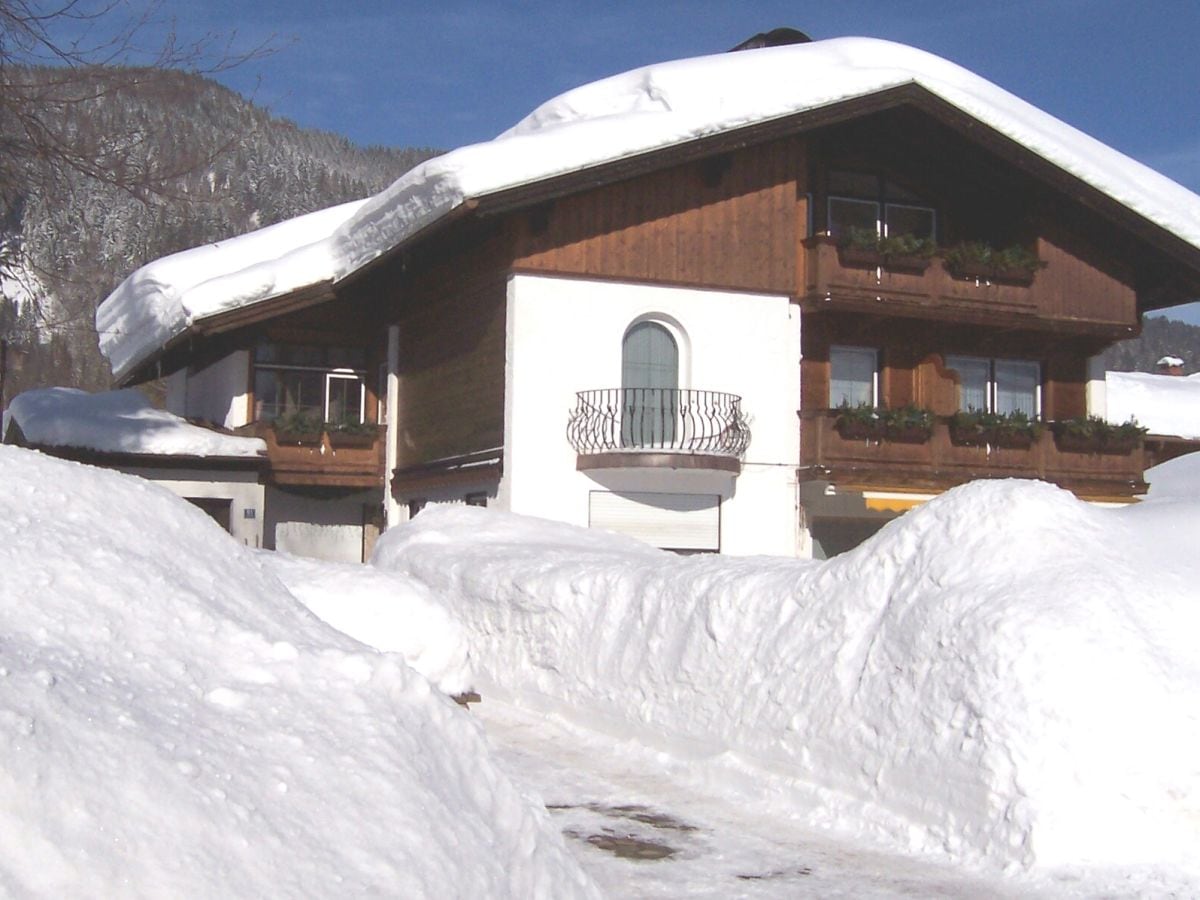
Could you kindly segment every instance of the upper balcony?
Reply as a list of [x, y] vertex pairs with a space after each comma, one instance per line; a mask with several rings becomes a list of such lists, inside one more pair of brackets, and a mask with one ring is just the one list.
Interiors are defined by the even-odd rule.
[[1098, 446], [1072, 442], [1048, 428], [1024, 441], [960, 441], [945, 419], [935, 421], [931, 429], [909, 434], [856, 434], [838, 427], [836, 410], [801, 412], [802, 477], [823, 480], [852, 489], [904, 489], [937, 492], [974, 479], [1006, 477], [1042, 479], [1071, 490], [1085, 498], [1096, 500], [1128, 500], [1148, 489], [1142, 478], [1144, 455], [1141, 441], [1122, 446]]
[[611, 388], [577, 392], [577, 404], [567, 425], [567, 439], [578, 454], [578, 470], [653, 467], [711, 470], [738, 473], [751, 436], [737, 395], [715, 391], [656, 388]]
[[1042, 277], [1040, 273], [991, 271], [954, 272], [941, 257], [887, 257], [877, 253], [855, 252], [839, 246], [835, 238], [825, 235], [816, 235], [805, 240], [807, 273], [807, 305], [812, 307], [830, 304], [839, 308], [857, 308], [875, 311], [884, 303], [889, 314], [945, 316], [948, 312], [957, 318], [984, 322], [1005, 319], [1033, 318], [1040, 312], [1034, 283]]

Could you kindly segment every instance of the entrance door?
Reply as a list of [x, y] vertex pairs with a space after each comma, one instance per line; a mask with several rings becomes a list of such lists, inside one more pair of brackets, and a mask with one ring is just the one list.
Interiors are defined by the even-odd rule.
[[623, 340], [622, 354], [622, 447], [670, 447], [675, 440], [678, 403], [678, 349], [674, 338], [663, 325], [653, 322], [642, 322], [631, 328]]

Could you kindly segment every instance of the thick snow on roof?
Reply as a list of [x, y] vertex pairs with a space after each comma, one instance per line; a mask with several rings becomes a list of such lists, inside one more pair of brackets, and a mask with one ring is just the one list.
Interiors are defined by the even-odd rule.
[[394, 654], [378, 652], [327, 626], [304, 609], [253, 552], [237, 544], [205, 515], [156, 484], [0, 445], [0, 743], [0, 879], [5, 897], [596, 897], [545, 810], [531, 802], [496, 765], [479, 724]]
[[202, 457], [256, 457], [266, 455], [266, 443], [259, 438], [228, 435], [194, 425], [171, 413], [153, 408], [142, 394], [134, 389], [94, 394], [72, 388], [57, 387], [28, 391], [15, 398], [5, 414], [3, 433], [7, 434], [10, 420], [18, 425], [28, 443], [53, 447], [73, 448], [113, 453]]
[[101, 350], [109, 360], [118, 378], [152, 351], [163, 346], [198, 319], [251, 304], [329, 279], [336, 268], [327, 239], [333, 230], [348, 220], [365, 202], [359, 200], [301, 216], [236, 237], [173, 254], [144, 265], [126, 278], [97, 309], [96, 320]]
[[[635, 739], [676, 758], [727, 762], [738, 779], [783, 778], [796, 816], [865, 839], [999, 867], [1122, 867], [1198, 873], [1195, 848], [1200, 842], [1200, 780], [1193, 749], [1200, 744], [1200, 673], [1193, 643], [1200, 624], [1200, 559], [1194, 551], [1194, 523], [1200, 502], [1145, 503], [1135, 510], [1098, 509], [1044, 482], [984, 481], [955, 489], [888, 525], [861, 548], [824, 563], [768, 558], [678, 557], [595, 532], [472, 508], [432, 508], [381, 537], [372, 563], [429, 585], [467, 627], [481, 692], [561, 715], [620, 740]], [[1072, 894], [1061, 881], [1050, 894]]]
[[[653, 65], [586, 85], [551, 100], [493, 141], [464, 147], [421, 164], [340, 222], [338, 213], [313, 221], [295, 238], [264, 228], [254, 245], [224, 241], [234, 259], [221, 259], [221, 245], [188, 252], [145, 266], [120, 285], [98, 310], [102, 347], [119, 378], [195, 319], [220, 309], [257, 302], [309, 281], [340, 280], [468, 200], [513, 187], [911, 83], [916, 83], [1200, 248], [1200, 198], [1179, 185], [957, 65], [918, 49], [877, 39], [841, 38], [804, 44], [717, 55]], [[215, 280], [203, 272], [211, 266], [219, 274]], [[194, 261], [187, 253], [204, 253]]]
[[1200, 439], [1200, 373], [1189, 376], [1174, 376], [1129, 372], [1106, 372], [1107, 419], [1117, 424], [1133, 418], [1141, 425], [1149, 429], [1151, 434]]

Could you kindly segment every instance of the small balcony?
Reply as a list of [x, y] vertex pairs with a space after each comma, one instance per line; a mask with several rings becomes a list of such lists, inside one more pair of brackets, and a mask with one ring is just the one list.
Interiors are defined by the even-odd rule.
[[371, 488], [382, 485], [384, 468], [384, 427], [372, 424], [363, 425], [350, 429], [332, 428], [318, 419], [311, 427], [303, 429], [290, 425], [262, 421], [250, 423], [236, 431], [261, 437], [267, 442], [268, 476], [274, 483], [301, 486], [342, 488]]
[[577, 392], [577, 407], [572, 411], [567, 428], [567, 439], [578, 455], [577, 469], [661, 467], [680, 469], [702, 469], [738, 473], [751, 436], [738, 395], [716, 391], [655, 388], [612, 388]]

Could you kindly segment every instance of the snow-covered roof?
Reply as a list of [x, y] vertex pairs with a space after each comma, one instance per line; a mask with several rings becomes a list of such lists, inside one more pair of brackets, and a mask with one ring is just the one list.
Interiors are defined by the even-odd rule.
[[840, 38], [817, 42], [655, 64], [585, 85], [552, 99], [492, 141], [466, 146], [423, 163], [359, 206], [345, 206], [150, 263], [126, 279], [97, 310], [101, 347], [120, 379], [193, 322], [216, 312], [260, 302], [309, 283], [338, 282], [467, 201], [568, 173], [911, 84], [918, 85], [1200, 249], [1200, 198], [1181, 186], [952, 62], [904, 45], [870, 38]]
[[1132, 372], [1106, 372], [1107, 420], [1120, 423], [1133, 418], [1152, 433], [1158, 435], [1200, 439], [1200, 373], [1185, 377]]
[[10, 420], [18, 425], [27, 442], [34, 445], [153, 456], [180, 456], [210, 458], [253, 458], [266, 455], [266, 443], [258, 438], [229, 435], [191, 424], [176, 415], [152, 407], [143, 395], [133, 389], [95, 394], [71, 388], [57, 387], [24, 392], [14, 399], [4, 418], [3, 433], [7, 433]]

